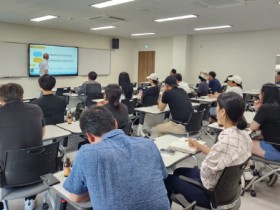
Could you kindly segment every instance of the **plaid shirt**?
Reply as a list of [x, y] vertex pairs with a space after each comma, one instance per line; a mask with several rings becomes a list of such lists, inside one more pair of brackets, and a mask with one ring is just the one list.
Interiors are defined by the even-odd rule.
[[245, 130], [240, 130], [235, 127], [231, 127], [223, 130], [220, 134], [218, 138], [218, 142], [214, 145], [212, 147], [205, 159], [202, 163], [201, 168], [201, 179], [203, 184], [205, 188], [209, 189], [215, 187], [225, 167], [237, 165], [244, 163], [251, 155], [251, 151], [253, 143], [251, 139]]

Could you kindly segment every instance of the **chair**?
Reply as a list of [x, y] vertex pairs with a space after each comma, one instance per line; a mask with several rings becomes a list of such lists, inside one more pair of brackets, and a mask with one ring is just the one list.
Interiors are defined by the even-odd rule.
[[[217, 209], [222, 206], [231, 204], [235, 202], [235, 205], [229, 209], [235, 210], [239, 209], [241, 202], [240, 197], [241, 191], [240, 180], [244, 170], [249, 160], [239, 165], [227, 167], [224, 169], [216, 186], [212, 189], [206, 189], [201, 183], [187, 177], [179, 176], [179, 178], [183, 180], [204, 190], [208, 194], [210, 199], [211, 209]], [[179, 204], [183, 205], [184, 209], [197, 209], [195, 201], [190, 204], [181, 194], [180, 196], [172, 195], [171, 199]], [[198, 209], [206, 209], [201, 207], [200, 207], [198, 205]]]
[[[54, 173], [56, 171], [59, 142], [54, 143], [34, 148], [14, 150], [12, 151], [7, 151], [5, 156], [4, 169], [2, 176], [2, 186], [1, 193], [0, 197], [4, 205], [4, 209], [8, 210], [8, 200], [11, 200], [28, 197], [38, 194], [47, 190], [46, 195], [50, 199], [52, 207], [54, 208], [54, 203], [50, 195], [49, 190], [50, 188], [42, 182], [40, 176], [50, 173]], [[45, 197], [44, 202], [45, 204]]]
[[202, 127], [202, 120], [205, 110], [200, 110], [202, 111], [193, 112], [190, 117], [188, 122], [186, 123], [181, 123], [185, 126], [188, 136], [196, 137], [200, 137], [201, 136], [200, 132]]
[[143, 99], [143, 103], [142, 101], [143, 107], [152, 106], [157, 104], [158, 96], [152, 95], [150, 96], [145, 96]]
[[[253, 182], [251, 190], [251, 196], [256, 197], [255, 185], [260, 182], [270, 177], [270, 175], [273, 179], [268, 182], [268, 186], [272, 186], [277, 180], [280, 175], [280, 161], [271, 161], [255, 155], [254, 154], [251, 158], [253, 161], [263, 163], [266, 168], [270, 169], [270, 171], [266, 174], [261, 176], [260, 171], [255, 170], [255, 174], [258, 174], [260, 177], [256, 180]], [[280, 128], [279, 130], [280, 124], [280, 120], [276, 122], [264, 124], [262, 126], [262, 134], [266, 143], [280, 145]]]
[[68, 96], [62, 95], [65, 93], [70, 93], [71, 92], [71, 88], [69, 87], [63, 87], [61, 88], [57, 88], [56, 93], [57, 96], [61, 96], [61, 97], [65, 98], [67, 104], [69, 104], [70, 97]]
[[197, 111], [201, 111], [204, 110], [203, 116], [202, 119], [202, 129], [206, 134], [208, 133], [206, 129], [205, 128], [209, 123], [209, 111], [211, 107], [209, 103], [201, 103], [198, 108]]
[[135, 98], [131, 99], [125, 99], [121, 100], [121, 103], [125, 104], [127, 106], [128, 110], [130, 116], [134, 114], [135, 113], [135, 109], [137, 101], [137, 99]]
[[87, 84], [86, 86], [85, 93], [86, 97], [87, 97], [85, 101], [85, 106], [88, 107], [92, 105], [93, 104], [92, 100], [95, 99], [102, 99], [103, 97], [103, 95], [101, 91], [101, 85], [99, 84]]
[[129, 122], [123, 125], [121, 125], [120, 124], [119, 129], [122, 129], [123, 130], [125, 134], [130, 136], [131, 134], [132, 127], [131, 129], [133, 121], [130, 120]]

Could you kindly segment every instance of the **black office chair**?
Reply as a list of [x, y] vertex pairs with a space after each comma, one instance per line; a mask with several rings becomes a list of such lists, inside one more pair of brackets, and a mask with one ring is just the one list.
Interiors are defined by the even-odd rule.
[[58, 154], [59, 142], [54, 142], [54, 143], [38, 147], [28, 149], [24, 149], [9, 151], [7, 151], [5, 157], [4, 170], [2, 175], [3, 179], [2, 187], [2, 193], [0, 196], [0, 200], [3, 202], [5, 210], [8, 210], [8, 200], [18, 199], [33, 196], [45, 191], [47, 192], [44, 198], [44, 204], [46, 195], [51, 202], [52, 207], [54, 208], [54, 203], [49, 192], [50, 187], [43, 183], [40, 176], [50, 173], [54, 173], [57, 168], [57, 158]]
[[60, 88], [57, 88], [56, 93], [57, 96], [60, 96], [64, 98], [65, 99], [67, 104], [69, 104], [70, 97], [68, 96], [62, 95], [65, 93], [71, 93], [71, 88], [69, 87], [64, 87]]
[[87, 84], [86, 87], [85, 94], [87, 98], [86, 98], [85, 102], [85, 106], [88, 107], [94, 104], [92, 100], [95, 99], [102, 99], [103, 97], [103, 95], [101, 91], [101, 85], [99, 84]]
[[135, 109], [137, 101], [137, 99], [135, 98], [131, 99], [125, 99], [121, 100], [121, 104], [122, 103], [126, 105], [128, 109], [129, 115], [133, 115], [135, 113]]
[[[251, 189], [251, 196], [256, 197], [255, 185], [260, 182], [268, 178], [270, 178], [267, 184], [269, 186], [273, 186], [276, 182], [278, 178], [280, 175], [280, 161], [271, 161], [260, 157], [255, 155], [254, 154], [251, 158], [253, 161], [263, 163], [265, 167], [269, 169], [270, 170], [269, 172], [265, 174], [261, 174], [262, 169], [258, 171], [259, 170], [254, 170], [254, 174], [259, 175], [259, 178], [253, 182]], [[266, 143], [271, 144], [280, 145], [280, 121], [275, 122], [263, 124], [262, 127], [262, 134]]]
[[158, 96], [152, 95], [154, 96], [145, 96], [143, 99], [142, 103], [144, 107], [156, 105], [157, 104]]
[[125, 134], [130, 136], [131, 134], [132, 129], [132, 125], [133, 121], [130, 120], [128, 123], [118, 126], [120, 127], [118, 128], [123, 130]]
[[[201, 183], [187, 177], [179, 176], [179, 178], [183, 180], [204, 190], [208, 194], [210, 199], [211, 209], [218, 209], [218, 207], [230, 204], [235, 203], [234, 207], [230, 208], [232, 210], [236, 210], [240, 208], [241, 201], [240, 198], [241, 191], [241, 187], [240, 183], [241, 177], [248, 162], [248, 159], [247, 161], [239, 165], [228, 167], [224, 169], [218, 182], [213, 189], [206, 189]], [[196, 203], [190, 203], [180, 195], [179, 196], [172, 194], [171, 198], [174, 202], [178, 203], [184, 207], [184, 209], [195, 209]], [[197, 206], [200, 208], [202, 207]]]

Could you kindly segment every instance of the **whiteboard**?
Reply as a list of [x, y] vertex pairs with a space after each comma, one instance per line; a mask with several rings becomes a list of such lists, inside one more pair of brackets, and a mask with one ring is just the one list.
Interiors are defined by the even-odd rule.
[[98, 75], [109, 75], [111, 70], [111, 51], [109, 50], [92, 49], [86, 48], [79, 48], [79, 61], [78, 65], [79, 69], [79, 75], [89, 75], [87, 74], [91, 71], [95, 71]]
[[0, 42], [0, 77], [26, 77], [27, 75], [27, 69], [28, 65], [27, 63], [28, 57], [28, 53], [27, 44], [23, 43], [18, 43]]

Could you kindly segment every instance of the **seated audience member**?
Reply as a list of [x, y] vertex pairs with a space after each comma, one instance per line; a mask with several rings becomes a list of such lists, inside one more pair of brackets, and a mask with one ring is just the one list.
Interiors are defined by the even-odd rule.
[[[187, 94], [182, 88], [178, 88], [176, 78], [172, 76], [168, 76], [165, 80], [165, 87], [161, 100], [159, 100], [158, 104], [158, 108], [162, 111], [163, 111], [168, 103], [173, 120], [176, 121], [186, 123], [189, 119], [194, 110], [193, 109], [191, 102]], [[162, 135], [163, 133], [186, 134], [185, 126], [172, 121], [168, 121], [170, 122], [160, 124], [155, 127], [155, 131], [158, 135]]]
[[98, 103], [98, 105], [102, 105], [105, 107], [112, 113], [118, 124], [119, 129], [120, 128], [125, 125], [129, 122], [128, 115], [129, 115], [127, 106], [121, 103], [120, 102], [121, 92], [121, 88], [116, 84], [109, 84], [105, 89], [105, 100]]
[[134, 210], [138, 209], [153, 210], [155, 209], [166, 210], [170, 209], [167, 193], [164, 184], [164, 180], [168, 175], [157, 146], [151, 141], [145, 138], [131, 137], [124, 134], [122, 130], [116, 130], [117, 124], [112, 114], [106, 108], [98, 106], [93, 106], [83, 112], [81, 116], [80, 123], [81, 130], [86, 133], [90, 144], [85, 145], [80, 148], [74, 161], [73, 169], [64, 184], [64, 188], [70, 192], [70, 198], [75, 202], [91, 200], [93, 210], [101, 210], [108, 209], [121, 210], [125, 209]]
[[249, 136], [245, 130], [247, 124], [243, 116], [245, 108], [245, 104], [242, 98], [238, 94], [231, 92], [222, 94], [218, 97], [217, 116], [220, 123], [224, 126], [224, 130], [219, 134], [217, 143], [216, 143], [210, 148], [192, 139], [189, 139], [189, 146], [193, 147], [206, 154], [206, 157], [202, 163], [201, 168], [179, 168], [174, 171], [173, 175], [169, 175], [165, 182], [169, 195], [173, 192], [177, 194], [183, 194], [188, 201], [191, 202], [196, 201], [198, 206], [211, 209], [208, 195], [201, 189], [178, 178], [181, 175], [194, 179], [202, 183], [205, 188], [210, 189], [215, 187], [224, 169], [227, 167], [238, 165], [243, 163], [251, 156], [252, 142]]
[[[140, 94], [141, 98], [141, 104], [145, 106], [145, 103], [147, 99], [147, 97], [151, 97], [155, 98], [155, 103], [158, 100], [160, 89], [158, 85], [159, 81], [159, 78], [157, 74], [155, 73], [153, 73], [146, 78], [148, 79], [150, 86], [148, 88], [144, 90], [142, 94]], [[140, 126], [144, 124], [145, 113], [141, 112], [140, 114], [139, 121]]]
[[178, 73], [179, 74], [175, 74], [175, 77], [177, 81], [178, 87], [179, 88], [180, 88], [184, 89], [187, 93], [191, 93], [191, 91], [189, 87], [188, 83], [187, 83], [183, 81], [182, 80], [182, 75]]
[[226, 80], [223, 82], [227, 84], [225, 85], [223, 85], [221, 89], [221, 93], [225, 92], [228, 86], [228, 80], [229, 82], [228, 78], [231, 77], [233, 77], [233, 75], [228, 75], [230, 76], [227, 76]]
[[[22, 102], [23, 98], [23, 89], [20, 85], [14, 83], [10, 83], [0, 86], [0, 102], [3, 106], [0, 109], [0, 117], [1, 115], [0, 125], [0, 174], [4, 171], [5, 151], [12, 150], [25, 149], [33, 147], [43, 146], [42, 139], [44, 132], [44, 122], [42, 110], [37, 105], [25, 103]], [[35, 208], [35, 196], [32, 196], [25, 199], [25, 210], [31, 210]], [[0, 184], [1, 182], [1, 175], [0, 177]], [[1, 207], [1, 201], [0, 204]]]
[[101, 91], [101, 85], [100, 83], [96, 81], [97, 77], [97, 73], [93, 71], [92, 71], [88, 73], [88, 81], [84, 82], [81, 87], [80, 87], [78, 91], [78, 95], [85, 94], [86, 94], [86, 86], [89, 84], [95, 84], [100, 85], [96, 87], [96, 93], [100, 93]]
[[[227, 77], [227, 87], [225, 91], [226, 92], [234, 92], [238, 94], [242, 97], [243, 97], [242, 85], [242, 81], [241, 77], [237, 75], [234, 75], [230, 77]], [[209, 94], [209, 97], [214, 98], [216, 98], [221, 94], [217, 92], [214, 94]]]
[[203, 72], [201, 72], [198, 78], [199, 78], [201, 82], [199, 83], [196, 91], [199, 97], [202, 96], [207, 96], [209, 91], [209, 86], [207, 82], [206, 82], [208, 75], [207, 73]]
[[46, 125], [53, 125], [64, 122], [64, 115], [67, 104], [65, 98], [63, 97], [57, 96], [53, 94], [52, 90], [56, 84], [56, 80], [53, 76], [45, 74], [45, 75], [41, 76], [38, 81], [40, 87], [43, 91], [43, 95], [38, 99], [32, 102], [32, 104], [36, 104], [42, 109]]
[[170, 76], [175, 76], [177, 72], [176, 69], [171, 69], [170, 74]]
[[275, 78], [275, 84], [280, 91], [280, 71], [278, 71]]
[[[270, 124], [280, 121], [280, 98], [279, 91], [276, 85], [268, 83], [263, 85], [259, 94], [259, 100], [255, 101], [254, 105], [256, 112], [257, 110], [255, 117], [250, 125], [250, 129], [254, 131], [263, 129], [262, 126], [269, 123]], [[280, 161], [280, 145], [270, 144], [264, 142], [262, 135], [259, 138], [253, 139], [253, 146], [252, 153], [261, 157], [269, 160]], [[269, 139], [266, 140], [269, 141]]]
[[219, 81], [219, 80], [216, 79], [216, 73], [213, 71], [211, 71], [208, 73], [209, 87], [211, 90], [212, 94], [216, 93], [217, 91], [217, 93], [221, 91], [221, 85]]
[[122, 95], [121, 99], [129, 99], [129, 101], [132, 97], [133, 93], [133, 86], [130, 80], [129, 74], [126, 72], [121, 72], [119, 75], [119, 81], [118, 81], [120, 88], [121, 86], [122, 91]]

